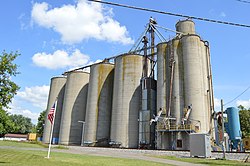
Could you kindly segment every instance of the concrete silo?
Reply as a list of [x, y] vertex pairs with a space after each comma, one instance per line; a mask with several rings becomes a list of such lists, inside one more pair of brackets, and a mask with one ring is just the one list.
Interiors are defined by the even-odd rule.
[[89, 73], [88, 73], [81, 71], [73, 71], [68, 73], [67, 74], [67, 80], [65, 89], [64, 100], [63, 109], [62, 113], [61, 124], [59, 136], [59, 144], [72, 145], [80, 145], [82, 141], [82, 134], [83, 128], [82, 123], [79, 123], [79, 121], [84, 121], [85, 119], [86, 107], [87, 99], [88, 87], [89, 77]]
[[90, 67], [90, 75], [88, 93], [88, 97], [87, 102], [85, 127], [84, 138], [84, 144], [91, 146], [108, 146], [110, 138], [111, 113], [112, 109], [113, 84], [114, 78], [114, 64], [106, 63], [98, 63], [100, 64], [95, 64]]
[[164, 120], [157, 125], [157, 149], [178, 149], [180, 150], [189, 149], [189, 132], [199, 132], [206, 133], [211, 132], [211, 113], [213, 110], [213, 100], [211, 76], [211, 69], [209, 53], [209, 49], [207, 43], [201, 40], [199, 36], [195, 34], [195, 29], [194, 22], [190, 20], [183, 20], [185, 21], [180, 21], [176, 24], [176, 28], [178, 35], [173, 39], [166, 43], [161, 43], [157, 46], [158, 56], [158, 60], [157, 91], [157, 110], [161, 108], [164, 110], [162, 116]]
[[142, 65], [143, 57], [139, 55], [133, 54], [127, 54], [116, 57], [115, 61], [114, 86], [113, 93], [112, 116], [111, 121], [111, 133], [110, 137], [111, 141], [110, 144], [115, 146], [127, 148], [138, 148], [138, 117], [139, 111], [141, 107], [141, 92], [140, 81], [142, 74], [142, 70], [143, 66]]
[[66, 77], [55, 77], [51, 78], [50, 88], [47, 106], [45, 119], [45, 123], [43, 137], [43, 143], [49, 143], [51, 128], [51, 124], [47, 117], [48, 113], [55, 102], [56, 100], [56, 98], [58, 98], [57, 103], [56, 113], [55, 118], [55, 122], [54, 120], [55, 125], [54, 126], [52, 139], [53, 143], [58, 143], [59, 133], [60, 129], [60, 125], [62, 110], [64, 94], [65, 89]]

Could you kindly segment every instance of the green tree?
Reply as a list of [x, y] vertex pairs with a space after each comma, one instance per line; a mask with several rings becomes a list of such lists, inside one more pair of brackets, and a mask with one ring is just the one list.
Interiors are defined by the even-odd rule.
[[239, 107], [238, 105], [238, 107], [240, 111], [239, 110], [240, 122], [242, 134], [242, 137], [245, 138], [246, 136], [250, 136], [250, 109], [247, 109], [240, 105]]
[[45, 110], [41, 112], [38, 118], [38, 119], [37, 128], [36, 126], [37, 133], [42, 134], [43, 134], [44, 126], [45, 122], [46, 110]]
[[10, 115], [10, 118], [14, 124], [13, 128], [12, 133], [25, 134], [30, 133], [32, 131], [33, 125], [31, 122], [31, 119], [27, 117], [22, 116], [24, 115], [19, 115], [13, 114], [15, 115]]
[[20, 73], [17, 70], [17, 65], [13, 62], [20, 54], [16, 53], [18, 52], [12, 53], [14, 52], [9, 53], [9, 54], [4, 51], [3, 52], [0, 56], [0, 108], [7, 108], [9, 103], [13, 100], [12, 99], [19, 89], [19, 86], [14, 82], [11, 79], [12, 76], [15, 76]]
[[5, 109], [8, 108], [8, 104], [11, 103], [12, 99], [17, 92], [19, 88], [19, 86], [12, 81], [11, 82], [11, 77], [15, 76], [19, 73], [17, 70], [17, 66], [13, 61], [20, 55], [18, 52], [12, 53], [14, 52], [9, 53], [9, 54], [4, 51], [3, 50], [2, 55], [0, 52], [0, 137], [9, 132], [13, 129], [13, 124], [8, 114]]
[[0, 137], [2, 137], [7, 133], [12, 131], [13, 129], [14, 124], [13, 123], [6, 111], [5, 111], [0, 108]]

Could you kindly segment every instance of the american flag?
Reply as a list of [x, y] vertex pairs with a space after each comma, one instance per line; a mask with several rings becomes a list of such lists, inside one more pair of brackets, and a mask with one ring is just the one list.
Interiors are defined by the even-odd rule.
[[53, 122], [55, 109], [56, 103], [56, 101], [51, 108], [48, 114], [48, 119], [51, 123], [52, 125]]

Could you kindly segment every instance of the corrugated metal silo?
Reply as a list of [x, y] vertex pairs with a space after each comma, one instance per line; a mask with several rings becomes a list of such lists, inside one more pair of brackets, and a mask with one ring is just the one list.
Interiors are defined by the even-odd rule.
[[113, 99], [112, 109], [111, 130], [111, 140], [110, 145], [119, 145], [119, 147], [130, 148], [138, 148], [138, 114], [141, 107], [141, 92], [140, 81], [142, 74], [142, 70], [143, 66], [142, 63], [143, 57], [139, 55], [131, 54], [127, 54], [116, 57], [115, 62], [115, 71], [114, 80]]
[[62, 113], [61, 124], [59, 136], [59, 144], [63, 144], [67, 145], [72, 144], [80, 145], [81, 143], [83, 124], [78, 122], [79, 121], [84, 121], [85, 119], [86, 107], [87, 99], [88, 87], [89, 77], [89, 73], [84, 72], [80, 71], [75, 71], [67, 73], [67, 80], [65, 89], [64, 100], [63, 109]]
[[107, 146], [109, 142], [110, 138], [111, 113], [112, 109], [113, 84], [114, 76], [114, 65], [109, 63], [101, 63], [99, 64], [95, 64], [91, 66], [90, 71], [90, 78], [89, 83], [87, 104], [86, 113], [86, 120], [84, 136], [84, 143], [91, 146]]
[[[64, 94], [65, 89], [66, 77], [55, 77], [51, 78], [50, 88], [48, 101], [47, 106], [45, 119], [45, 123], [43, 137], [43, 143], [49, 143], [50, 136], [51, 124], [47, 117], [48, 113], [50, 109], [53, 105], [56, 99], [57, 98], [58, 98], [56, 111], [55, 120], [54, 124], [55, 123], [54, 127], [53, 136], [54, 139], [58, 139], [59, 137], [60, 125], [62, 110]], [[57, 140], [56, 142], [58, 142]]]

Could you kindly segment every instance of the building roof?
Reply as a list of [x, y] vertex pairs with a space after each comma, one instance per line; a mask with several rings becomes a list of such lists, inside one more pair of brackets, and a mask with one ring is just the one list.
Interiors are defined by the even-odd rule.
[[4, 138], [5, 137], [9, 137], [16, 138], [27, 138], [27, 134], [5, 134]]

